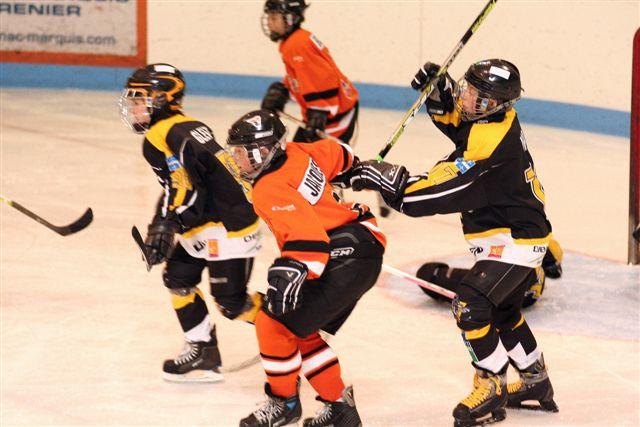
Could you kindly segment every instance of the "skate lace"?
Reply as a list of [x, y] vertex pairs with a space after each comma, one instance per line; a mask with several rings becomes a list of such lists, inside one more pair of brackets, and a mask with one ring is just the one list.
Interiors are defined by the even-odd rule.
[[515, 393], [521, 390], [521, 389], [524, 385], [524, 383], [521, 379], [516, 382], [508, 384], [507, 386], [507, 390], [509, 394]]
[[269, 426], [271, 423], [277, 417], [284, 407], [284, 402], [280, 402], [275, 400], [269, 397], [267, 400], [263, 402], [263, 406], [255, 411], [253, 413], [258, 422], [262, 424], [269, 422]]
[[324, 423], [330, 419], [332, 415], [331, 406], [329, 403], [324, 403], [324, 405], [317, 410], [315, 416], [308, 425], [314, 426], [312, 425], [324, 425]]
[[193, 343], [185, 342], [183, 349], [179, 355], [173, 360], [177, 364], [183, 364], [191, 361], [197, 356], [199, 348], [198, 344]]
[[475, 388], [466, 398], [462, 400], [462, 404], [470, 408], [474, 408], [479, 405], [483, 403], [491, 393], [492, 389], [491, 382], [495, 383], [497, 393], [500, 394], [500, 385], [499, 381], [495, 378], [488, 378], [482, 380], [478, 378], [477, 385], [474, 378], [474, 384]]

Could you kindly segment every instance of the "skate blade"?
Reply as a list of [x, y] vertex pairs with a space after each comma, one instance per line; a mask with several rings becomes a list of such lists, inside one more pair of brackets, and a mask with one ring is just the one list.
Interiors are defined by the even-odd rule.
[[454, 427], [468, 427], [481, 426], [489, 424], [496, 423], [502, 421], [506, 418], [506, 411], [503, 409], [499, 409], [488, 414], [483, 417], [472, 420], [455, 420]]
[[[554, 400], [546, 401], [537, 401], [533, 400], [519, 403], [511, 404], [507, 403], [507, 407], [513, 409], [522, 409], [534, 411], [551, 412], [556, 413], [560, 411], [557, 405]], [[530, 401], [532, 403], [526, 403]]]
[[224, 380], [224, 376], [220, 373], [210, 370], [195, 370], [185, 374], [174, 374], [163, 372], [162, 379], [168, 382], [181, 383], [212, 383], [219, 382]]

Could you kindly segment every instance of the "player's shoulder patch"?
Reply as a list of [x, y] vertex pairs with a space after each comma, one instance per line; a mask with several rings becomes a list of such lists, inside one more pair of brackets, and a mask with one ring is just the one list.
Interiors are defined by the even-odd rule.
[[317, 47], [318, 50], [322, 51], [324, 48], [325, 47], [323, 43], [319, 40], [315, 34], [310, 33], [309, 38], [313, 44]]

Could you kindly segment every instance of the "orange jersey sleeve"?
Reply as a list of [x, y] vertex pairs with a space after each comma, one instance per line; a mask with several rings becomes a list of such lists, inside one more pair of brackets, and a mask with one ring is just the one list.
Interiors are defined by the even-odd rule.
[[310, 108], [327, 111], [330, 118], [353, 108], [358, 99], [358, 92], [347, 77], [343, 75], [333, 60], [328, 50], [316, 36], [303, 29], [299, 29], [280, 44], [280, 51], [287, 73], [285, 84], [301, 107], [306, 119], [306, 109]]
[[346, 144], [327, 139], [322, 139], [310, 144], [305, 143], [301, 144], [296, 144], [297, 148], [305, 152], [311, 156], [325, 174], [329, 182], [338, 175], [350, 169], [353, 164], [354, 155], [350, 146]]

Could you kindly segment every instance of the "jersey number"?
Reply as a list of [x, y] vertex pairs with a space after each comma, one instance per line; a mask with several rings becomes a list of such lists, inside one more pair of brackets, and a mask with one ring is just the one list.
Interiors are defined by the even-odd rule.
[[544, 205], [545, 201], [545, 197], [543, 188], [537, 176], [535, 171], [531, 165], [525, 170], [525, 178], [527, 183], [530, 183], [533, 195]]

